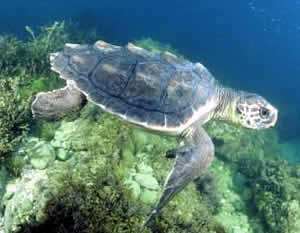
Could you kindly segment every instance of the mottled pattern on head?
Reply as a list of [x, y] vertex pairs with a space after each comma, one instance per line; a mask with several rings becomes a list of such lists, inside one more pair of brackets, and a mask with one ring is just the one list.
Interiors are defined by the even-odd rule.
[[236, 109], [241, 125], [247, 128], [255, 129], [259, 129], [268, 128], [275, 125], [277, 118], [277, 110], [262, 97], [258, 95], [250, 93], [243, 93], [238, 100], [236, 105]]

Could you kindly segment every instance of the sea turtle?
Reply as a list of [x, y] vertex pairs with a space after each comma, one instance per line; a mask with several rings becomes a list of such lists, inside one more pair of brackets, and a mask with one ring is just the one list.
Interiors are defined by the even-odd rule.
[[163, 192], [155, 208], [150, 214], [145, 225], [178, 193], [188, 184], [206, 171], [212, 162], [214, 155], [214, 146], [212, 140], [201, 126], [211, 119], [223, 120], [252, 129], [263, 129], [271, 127], [276, 124], [278, 112], [267, 100], [256, 94], [224, 88], [218, 85], [211, 73], [201, 63], [193, 63], [168, 52], [150, 52], [131, 43], [123, 47], [110, 44], [103, 41], [98, 41], [92, 45], [66, 44], [62, 51], [50, 54], [51, 68], [67, 81], [66, 87], [61, 89], [37, 94], [36, 98], [32, 105], [33, 116], [51, 119], [59, 118], [80, 107], [87, 99], [104, 110], [135, 126], [161, 134], [177, 136], [182, 140], [183, 144], [178, 148], [167, 152], [167, 157], [176, 158], [174, 165], [165, 182]]

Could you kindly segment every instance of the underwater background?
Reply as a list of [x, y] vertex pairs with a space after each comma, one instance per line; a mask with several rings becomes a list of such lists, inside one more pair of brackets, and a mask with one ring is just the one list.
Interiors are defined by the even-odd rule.
[[178, 144], [175, 140], [145, 133], [131, 128], [89, 104], [79, 112], [59, 121], [49, 122], [31, 118], [30, 106], [36, 93], [63, 87], [64, 83], [49, 68], [48, 53], [60, 50], [66, 42], [92, 43], [100, 39], [113, 44], [124, 45], [130, 42], [154, 51], [170, 51], [192, 61], [204, 64], [220, 82], [226, 86], [257, 93], [267, 98], [279, 111], [279, 119], [275, 128], [264, 131], [251, 131], [216, 122], [209, 123], [206, 128], [216, 144], [216, 158], [207, 175], [197, 181], [195, 187], [191, 185], [174, 199], [146, 232], [257, 233], [300, 233], [300, 77], [300, 1], [261, 0], [245, 1], [184, 1], [180, 0], [166, 1], [123, 1], [101, 0], [79, 1], [14, 0], [1, 2], [0, 11], [0, 189], [1, 204], [0, 232], [135, 232], [157, 200], [162, 188], [164, 179], [173, 162], [165, 159], [164, 153]]
[[111, 1], [107, 0], [86, 2], [80, 1], [45, 1], [33, 0], [29, 3], [21, 0], [4, 1], [1, 6], [0, 24], [2, 33], [12, 33], [23, 38], [29, 36], [24, 29], [27, 24], [34, 29], [55, 20], [72, 19], [78, 23], [82, 29], [93, 28], [99, 31], [110, 43], [124, 44], [128, 42], [143, 38], [148, 38], [169, 44], [190, 59], [204, 63], [215, 76], [231, 86], [257, 92], [271, 99], [279, 106], [281, 111], [280, 124], [284, 128], [289, 128], [280, 136], [285, 139], [299, 135], [299, 105], [300, 95], [298, 91], [300, 81], [297, 77], [299, 70], [299, 39], [300, 35], [299, 14], [300, 2], [295, 0], [283, 2], [279, 0], [272, 1], [272, 5], [267, 1], [241, 1], [237, 2], [195, 1], [186, 2], [178, 0], [174, 1]]

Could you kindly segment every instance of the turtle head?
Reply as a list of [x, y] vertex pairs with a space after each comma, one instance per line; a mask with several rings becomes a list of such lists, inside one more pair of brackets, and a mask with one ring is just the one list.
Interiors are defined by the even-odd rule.
[[274, 127], [277, 121], [278, 114], [278, 110], [274, 107], [264, 98], [256, 94], [241, 92], [238, 96], [235, 103], [235, 117], [236, 121], [244, 127], [254, 129], [265, 129], [270, 127]]

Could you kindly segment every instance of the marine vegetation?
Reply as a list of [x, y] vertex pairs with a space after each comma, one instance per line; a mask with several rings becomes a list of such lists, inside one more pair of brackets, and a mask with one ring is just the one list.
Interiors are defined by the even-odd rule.
[[[39, 33], [29, 27], [25, 27], [29, 37], [27, 41], [22, 41], [10, 36], [0, 37], [0, 90], [1, 94], [0, 99], [0, 156], [5, 157], [17, 148], [29, 133], [59, 151], [63, 148], [70, 156], [63, 159], [57, 156], [51, 165], [64, 162], [77, 154], [87, 153], [93, 165], [87, 172], [73, 171], [71, 166], [63, 174], [57, 174], [58, 193], [50, 198], [44, 210], [47, 216], [44, 222], [24, 224], [20, 232], [58, 232], [104, 232], [134, 232], [139, 229], [146, 215], [160, 194], [164, 178], [173, 161], [165, 159], [165, 153], [178, 145], [175, 141], [133, 130], [113, 117], [103, 112], [98, 108], [89, 104], [77, 114], [63, 121], [47, 122], [32, 120], [29, 109], [33, 96], [38, 92], [62, 88], [64, 81], [51, 71], [48, 54], [62, 48], [65, 42], [82, 43], [100, 38], [95, 33], [90, 37], [74, 33], [74, 27], [64, 22], [55, 22], [54, 24], [42, 27]], [[237, 164], [239, 170], [247, 179], [249, 195], [247, 211], [258, 211], [264, 223], [265, 232], [280, 233], [300, 232], [299, 187], [300, 168], [293, 169], [288, 165], [276, 160], [264, 160], [278, 154], [271, 144], [276, 142], [272, 134], [259, 132], [266, 137], [257, 137], [258, 132], [252, 132], [211, 121], [205, 128], [213, 137], [216, 147], [217, 157], [227, 163]], [[216, 192], [215, 181], [209, 176], [199, 178], [196, 186], [198, 193], [190, 185], [168, 205], [145, 232], [168, 233], [197, 233], [222, 233], [226, 230], [216, 222], [215, 217], [220, 210], [220, 196]], [[151, 39], [136, 41], [137, 45], [152, 51], [168, 51], [178, 54], [170, 45], [166, 46]], [[8, 169], [15, 177], [21, 174], [25, 161], [17, 154], [7, 160], [6, 166], [12, 166]], [[85, 157], [76, 163], [87, 163]], [[101, 162], [95, 158], [102, 158]]]
[[235, 163], [242, 159], [248, 158], [263, 159], [273, 158], [280, 155], [280, 151], [278, 145], [278, 135], [275, 129], [269, 129], [265, 131], [255, 131], [232, 126], [223, 122], [218, 122], [214, 121], [208, 123], [205, 128], [213, 138], [213, 140], [216, 146], [216, 156], [220, 159], [228, 163]]
[[273, 160], [241, 159], [238, 163], [239, 171], [247, 177], [247, 184], [252, 191], [252, 197], [249, 201], [249, 206], [252, 206], [252, 211], [259, 213], [265, 225], [265, 232], [276, 233], [283, 233], [300, 232], [300, 195], [299, 191], [300, 187], [300, 181], [296, 174], [294, 173], [297, 169], [288, 164], [283, 159], [278, 158]]
[[175, 49], [169, 44], [164, 43], [154, 40], [151, 38], [142, 38], [144, 39], [136, 40], [133, 42], [135, 45], [153, 52], [162, 52], [167, 51], [172, 53], [178, 56], [183, 58], [183, 56], [180, 52]]
[[20, 53], [22, 43], [16, 38], [12, 36], [6, 36], [8, 35], [4, 36], [0, 36], [0, 73], [3, 74], [10, 74], [15, 73], [17, 69], [16, 66], [18, 65], [21, 52]]
[[[97, 233], [130, 233], [137, 232], [143, 221], [143, 217], [148, 210], [142, 202], [133, 197], [133, 193], [124, 184], [124, 179], [118, 175], [118, 167], [112, 163], [100, 165], [94, 170], [94, 160], [90, 158], [84, 162], [86, 163], [78, 164], [79, 170], [69, 166], [63, 165], [65, 169], [52, 169], [51, 182], [56, 186], [46, 195], [50, 197], [42, 210], [37, 211], [41, 214], [30, 221], [25, 223], [18, 227], [18, 233], [33, 233], [37, 232], [70, 233], [76, 232]], [[174, 215], [174, 210], [171, 208], [153, 222], [152, 226], [152, 230], [149, 229], [144, 232], [163, 233], [199, 233], [200, 228], [202, 233], [225, 233], [224, 228], [213, 220], [211, 213], [204, 206], [192, 213], [194, 217], [187, 222], [182, 215]], [[44, 189], [51, 190], [49, 187]], [[36, 222], [34, 219], [40, 219]]]
[[145, 222], [144, 226], [148, 226], [155, 216], [182, 190], [190, 183], [205, 173], [210, 166], [214, 156], [214, 145], [210, 137], [202, 127], [207, 122], [212, 119], [224, 121], [247, 128], [260, 130], [270, 128], [276, 124], [278, 111], [265, 99], [257, 94], [234, 90], [217, 85], [211, 73], [201, 63], [194, 63], [167, 52], [156, 54], [130, 43], [123, 47], [110, 44], [100, 40], [90, 46], [67, 43], [62, 51], [50, 54], [51, 69], [59, 74], [61, 78], [67, 80], [67, 84], [65, 88], [38, 94], [32, 105], [32, 112], [35, 117], [46, 119], [59, 119], [73, 111], [81, 109], [82, 103], [87, 99], [99, 106], [102, 110], [112, 114], [127, 122], [154, 133], [177, 136], [185, 145], [167, 151], [166, 158], [176, 158], [175, 162], [166, 179], [162, 194], [156, 205]]
[[[0, 46], [0, 90], [1, 94], [0, 99], [0, 156], [2, 157], [13, 149], [25, 136], [29, 128], [29, 122], [31, 118], [30, 107], [33, 95], [38, 91], [47, 89], [43, 83], [46, 78], [42, 75], [49, 72], [48, 52], [52, 49], [56, 49], [60, 48], [59, 43], [65, 43], [66, 36], [63, 29], [64, 23], [54, 23], [54, 25], [46, 27], [42, 27], [40, 35], [36, 36], [28, 26], [27, 29], [32, 37], [32, 40], [25, 42], [19, 40], [11, 36], [5, 36], [1, 37]], [[50, 85], [58, 80], [53, 77], [47, 81], [47, 87], [51, 86], [56, 87], [59, 85]]]
[[5, 79], [7, 78], [0, 79], [0, 137], [0, 158], [2, 158], [8, 153], [14, 150], [15, 146], [22, 141], [22, 140], [26, 135], [29, 129], [29, 120], [31, 119], [30, 102], [31, 104], [30, 98], [21, 98], [20, 94], [20, 90], [22, 87], [22, 79], [20, 77], [13, 79]]
[[24, 53], [22, 59], [22, 63], [31, 74], [40, 74], [46, 72], [46, 74], [50, 70], [48, 58], [50, 52], [56, 50], [54, 49], [62, 48], [63, 44], [70, 40], [70, 36], [65, 26], [65, 22], [64, 21], [60, 22], [54, 22], [52, 25], [48, 26], [41, 27], [40, 32], [37, 36], [34, 31], [28, 26], [24, 27], [28, 33], [30, 37], [28, 42], [24, 44], [23, 51]]
[[48, 201], [43, 212], [47, 217], [45, 221], [39, 224], [32, 222], [28, 225], [24, 225], [19, 232], [51, 232], [55, 233], [62, 232], [85, 232], [89, 233], [98, 232], [105, 233], [132, 232], [136, 232], [138, 225], [141, 220], [141, 205], [136, 201], [130, 198], [130, 193], [120, 183], [120, 179], [115, 176], [113, 171], [108, 168], [104, 170], [98, 170], [96, 174], [81, 174], [83, 179], [78, 179], [78, 175], [66, 172], [57, 178], [57, 183], [58, 193], [50, 199]]
[[53, 24], [48, 26], [44, 26], [40, 28], [40, 32], [36, 34], [28, 25], [25, 29], [28, 32], [29, 38], [27, 41], [23, 41], [16, 38], [12, 36], [4, 36], [0, 45], [0, 74], [14, 75], [19, 74], [24, 72], [29, 75], [49, 74], [50, 68], [48, 58], [48, 53], [57, 49], [62, 48], [63, 44], [70, 40], [70, 37], [64, 22], [56, 22]]
[[42, 26], [37, 33], [27, 25], [25, 29], [28, 33], [29, 38], [26, 40], [20, 40], [12, 36], [0, 36], [0, 132], [0, 158], [14, 150], [15, 146], [26, 137], [26, 133], [33, 128], [38, 131], [40, 126], [44, 129], [40, 136], [45, 138], [50, 140], [53, 135], [53, 129], [51, 133], [51, 124], [41, 124], [36, 121], [31, 121], [30, 105], [35, 94], [40, 91], [46, 91], [60, 87], [65, 83], [54, 74], [50, 70], [49, 53], [58, 49], [61, 49], [66, 42], [74, 41], [79, 42], [90, 39], [87, 35], [84, 37], [80, 34], [76, 32], [76, 24], [61, 22], [55, 22], [50, 25]]

